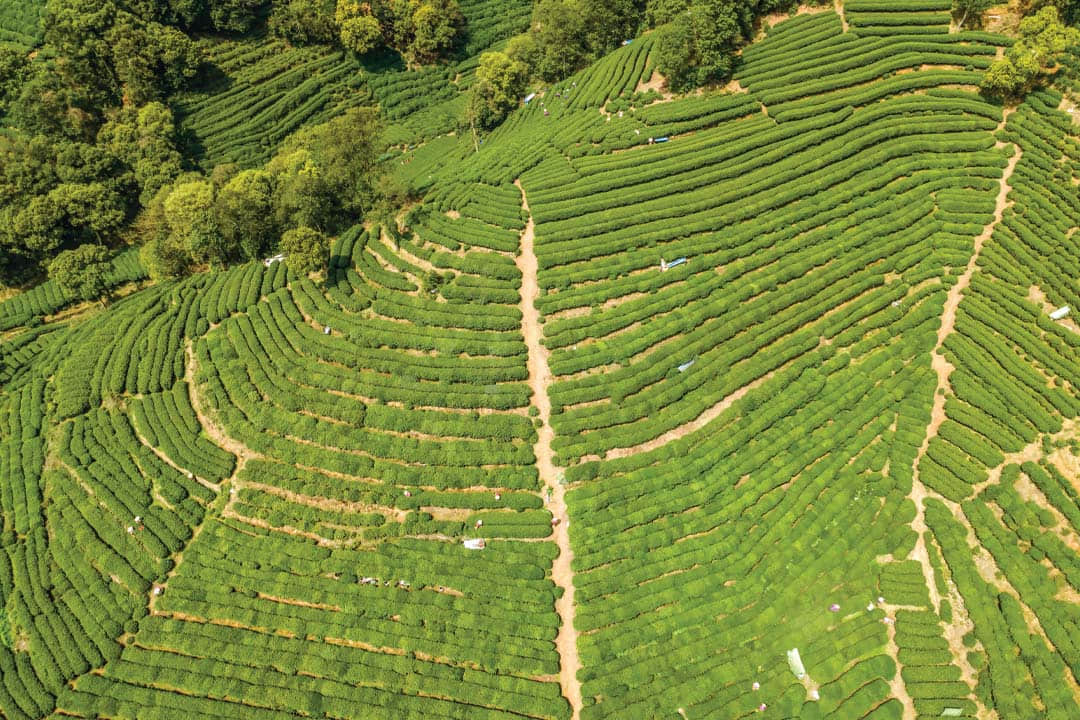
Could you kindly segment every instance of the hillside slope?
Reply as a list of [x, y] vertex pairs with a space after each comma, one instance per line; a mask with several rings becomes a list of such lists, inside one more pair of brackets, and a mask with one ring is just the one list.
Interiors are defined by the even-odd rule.
[[[325, 283], [259, 263], [142, 290], [80, 320], [8, 335], [0, 349], [0, 509], [0, 713], [15, 718], [632, 718], [930, 718], [954, 707], [965, 718], [1073, 718], [1080, 712], [1078, 394], [1080, 327], [1047, 311], [1080, 302], [1080, 135], [1052, 90], [1034, 93], [1015, 110], [988, 103], [974, 88], [1004, 37], [950, 31], [938, 0], [917, 0], [896, 11], [868, 0], [784, 21], [748, 50], [731, 89], [644, 104], [651, 40], [642, 37], [538, 97], [475, 148], [469, 138], [438, 136], [393, 160], [399, 175], [427, 195], [394, 229], [358, 226], [338, 238]], [[795, 677], [784, 653], [798, 647], [807, 674]]]

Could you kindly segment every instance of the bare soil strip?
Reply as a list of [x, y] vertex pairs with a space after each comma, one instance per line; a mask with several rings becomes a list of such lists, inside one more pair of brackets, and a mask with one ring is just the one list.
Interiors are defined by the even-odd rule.
[[548, 363], [549, 352], [542, 343], [542, 331], [535, 301], [539, 295], [537, 276], [538, 264], [534, 249], [534, 225], [524, 191], [519, 181], [515, 181], [522, 194], [522, 206], [529, 218], [521, 240], [521, 252], [515, 260], [522, 273], [521, 303], [523, 335], [528, 349], [528, 371], [533, 404], [538, 409], [541, 422], [534, 451], [540, 476], [547, 488], [550, 496], [547, 506], [559, 523], [554, 527], [554, 538], [560, 553], [553, 563], [552, 574], [554, 583], [562, 590], [562, 595], [556, 602], [560, 625], [556, 643], [560, 658], [560, 686], [572, 709], [572, 719], [579, 720], [582, 706], [581, 689], [577, 674], [581, 667], [577, 646], [578, 634], [574, 626], [574, 591], [572, 563], [573, 556], [568, 533], [569, 517], [565, 500], [565, 487], [558, 481], [562, 471], [554, 465], [551, 443], [554, 434], [550, 424], [550, 403], [548, 391], [552, 378]]
[[[687, 435], [703, 428], [722, 414], [748, 393], [771, 379], [776, 374], [775, 369], [734, 391], [712, 406], [703, 411], [697, 418], [648, 441], [629, 447], [609, 449], [604, 456], [604, 460], [609, 460], [627, 457], [654, 450], [682, 438]], [[586, 462], [601, 459], [596, 455], [585, 455], [579, 461]]]
[[[953, 612], [953, 621], [945, 632], [954, 661], [961, 669], [963, 677], [974, 690], [975, 671], [967, 661], [967, 648], [963, 646], [961, 628], [971, 626], [966, 609], [958, 592], [953, 588], [937, 588], [924, 537], [928, 528], [925, 522], [924, 506], [927, 496], [945, 500], [924, 486], [919, 476], [919, 465], [932, 439], [937, 436], [940, 427], [946, 418], [944, 406], [947, 393], [950, 389], [949, 376], [954, 368], [942, 354], [943, 344], [954, 329], [957, 309], [975, 271], [982, 248], [1000, 222], [1008, 205], [1009, 180], [1021, 155], [1020, 149], [1016, 146], [1000, 180], [993, 219], [975, 239], [972, 253], [967, 265], [955, 284], [949, 289], [944, 306], [935, 346], [932, 352], [931, 365], [937, 376], [931, 418], [913, 464], [913, 487], [909, 497], [915, 503], [916, 515], [910, 526], [919, 536], [909, 558], [920, 562], [935, 612], [940, 609], [942, 591], [948, 593]], [[996, 717], [973, 693], [969, 697], [975, 702], [979, 719]], [[904, 703], [904, 720], [913, 720], [916, 716], [913, 704]], [[1003, 127], [1010, 110], [1006, 110], [1000, 127]]]

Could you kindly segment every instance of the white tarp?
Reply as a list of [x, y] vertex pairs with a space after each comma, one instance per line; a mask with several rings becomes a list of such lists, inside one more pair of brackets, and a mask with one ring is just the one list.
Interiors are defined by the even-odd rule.
[[791, 671], [797, 678], [801, 680], [807, 675], [797, 647], [787, 651], [787, 658], [789, 667]]

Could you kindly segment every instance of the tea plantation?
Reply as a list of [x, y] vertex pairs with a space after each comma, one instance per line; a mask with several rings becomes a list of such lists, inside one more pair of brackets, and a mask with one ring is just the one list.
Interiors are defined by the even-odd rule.
[[45, 0], [0, 0], [0, 46], [7, 45], [23, 49], [31, 48], [39, 44], [43, 35], [42, 18], [45, 8]]
[[[260, 163], [292, 129], [375, 98], [409, 150], [386, 161], [424, 199], [389, 225], [359, 224], [335, 238], [326, 277], [297, 276], [281, 262], [257, 263], [136, 288], [102, 310], [26, 323], [67, 303], [48, 285], [0, 304], [0, 716], [6, 718], [217, 719], [356, 718], [807, 718], [893, 720], [945, 717], [1070, 720], [1080, 713], [1080, 326], [1049, 313], [1080, 301], [1080, 130], [1057, 89], [1038, 90], [1008, 108], [977, 93], [981, 74], [1010, 39], [955, 28], [942, 0], [848, 0], [841, 15], [830, 7], [784, 20], [746, 49], [732, 85], [681, 97], [651, 91], [656, 41], [646, 34], [530, 101], [480, 143], [449, 132], [470, 64], [365, 73], [341, 54], [252, 41], [221, 43], [212, 50], [229, 83], [177, 101], [208, 162]], [[507, 36], [529, 17], [474, 5], [473, 31]], [[114, 262], [114, 285], [143, 279], [137, 261]]]

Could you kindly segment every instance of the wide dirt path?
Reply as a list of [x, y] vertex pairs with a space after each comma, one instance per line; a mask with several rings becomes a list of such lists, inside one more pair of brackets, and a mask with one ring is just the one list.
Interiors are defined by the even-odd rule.
[[[541, 422], [534, 451], [540, 476], [551, 496], [546, 505], [558, 521], [553, 534], [560, 553], [553, 563], [553, 580], [562, 590], [562, 595], [555, 603], [560, 619], [557, 647], [560, 658], [560, 683], [563, 694], [571, 704], [573, 720], [579, 719], [582, 706], [581, 688], [576, 674], [581, 667], [577, 645], [578, 635], [574, 625], [574, 592], [572, 562], [573, 557], [568, 532], [569, 519], [565, 498], [565, 489], [559, 481], [561, 470], [555, 466], [551, 446], [553, 434], [550, 424], [550, 402], [547, 391], [552, 378], [548, 363], [549, 352], [542, 343], [542, 331], [535, 301], [539, 294], [537, 275], [538, 264], [534, 249], [534, 224], [530, 213], [521, 241], [521, 251], [515, 261], [522, 273], [521, 303], [522, 329], [528, 352], [528, 372], [533, 404], [538, 409]], [[515, 181], [522, 194], [522, 208], [529, 214], [527, 199], [519, 181]]]

